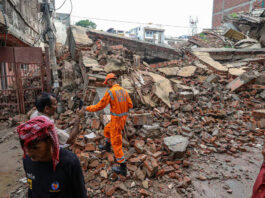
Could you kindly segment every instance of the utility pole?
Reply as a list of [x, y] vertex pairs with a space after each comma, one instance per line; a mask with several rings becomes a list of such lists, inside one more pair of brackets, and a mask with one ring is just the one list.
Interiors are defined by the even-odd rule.
[[191, 32], [191, 36], [193, 36], [197, 34], [197, 26], [198, 20], [197, 16], [196, 19], [193, 19], [190, 15], [190, 24]]
[[50, 61], [52, 70], [53, 80], [54, 81], [53, 88], [58, 89], [59, 87], [59, 83], [57, 65], [55, 51], [55, 35], [52, 30], [53, 30], [53, 28], [51, 20], [51, 16], [52, 10], [50, 9], [50, 5], [49, 0], [43, 0], [42, 9], [47, 25], [47, 32], [49, 45], [50, 53]]

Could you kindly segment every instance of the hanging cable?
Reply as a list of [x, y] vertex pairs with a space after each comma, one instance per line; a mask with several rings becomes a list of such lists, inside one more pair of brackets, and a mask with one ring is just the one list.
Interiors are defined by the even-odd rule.
[[63, 4], [60, 6], [58, 7], [60, 8], [56, 8], [55, 11], [56, 11], [62, 8], [66, 2], [66, 0], [64, 0]]
[[[72, 17], [87, 19], [98, 20], [113, 22], [124, 23], [132, 24], [145, 25], [152, 25], [163, 26], [167, 27], [180, 28], [192, 28], [188, 26], [180, 26], [174, 25], [164, 24], [146, 23], [141, 22], [127, 21], [119, 20], [109, 19], [97, 18], [89, 17], [75, 16], [73, 15]], [[202, 29], [204, 28], [201, 27], [197, 27]]]
[[72, 0], [70, 0], [71, 6], [71, 10], [69, 14], [70, 15], [66, 17], [62, 19], [59, 20], [64, 20], [68, 19], [71, 15], [72, 14], [73, 6]]
[[[34, 42], [33, 46], [35, 46], [35, 45], [41, 38], [42, 36], [43, 38], [44, 31], [46, 28], [46, 24], [45, 22], [45, 27], [38, 36], [38, 37]], [[42, 22], [41, 20], [42, 23], [44, 18], [44, 13], [41, 18]], [[39, 20], [39, 22], [40, 22], [40, 21]]]

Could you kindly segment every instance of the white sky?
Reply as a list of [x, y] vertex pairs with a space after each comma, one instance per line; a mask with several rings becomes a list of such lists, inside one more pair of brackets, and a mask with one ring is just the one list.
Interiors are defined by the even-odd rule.
[[[138, 24], [117, 22], [98, 20], [99, 19], [103, 19], [134, 22], [145, 23], [161, 24], [166, 31], [165, 34], [171, 36], [190, 35], [190, 28], [180, 28], [164, 26], [162, 25], [166, 25], [190, 27], [189, 20], [190, 16], [195, 18], [197, 17], [199, 21], [198, 26], [200, 32], [204, 28], [211, 28], [212, 16], [213, 0], [129, 0], [72, 0], [73, 8], [71, 18], [71, 23], [74, 23], [82, 19], [89, 19], [96, 23], [98, 30], [106, 30], [111, 27], [120, 30], [125, 30], [125, 31], [141, 25]], [[66, 13], [70, 13], [71, 7], [70, 0], [66, 0], [65, 5], [56, 12]], [[65, 0], [56, 0], [56, 7], [57, 9]]]

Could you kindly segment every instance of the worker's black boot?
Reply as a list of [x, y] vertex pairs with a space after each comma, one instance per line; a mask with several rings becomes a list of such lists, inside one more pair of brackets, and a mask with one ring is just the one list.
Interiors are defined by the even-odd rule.
[[127, 174], [127, 170], [126, 163], [121, 163], [120, 166], [116, 166], [112, 167], [112, 169], [115, 173], [120, 174], [124, 176], [128, 175]]
[[99, 145], [99, 149], [102, 150], [106, 150], [108, 152], [112, 151], [111, 150], [111, 143], [110, 142], [106, 142], [106, 144], [104, 145]]

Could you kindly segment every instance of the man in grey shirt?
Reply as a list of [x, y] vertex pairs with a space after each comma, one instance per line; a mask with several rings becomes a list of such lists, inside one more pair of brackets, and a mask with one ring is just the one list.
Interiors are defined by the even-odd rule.
[[[54, 119], [52, 117], [55, 113], [57, 109], [57, 100], [55, 96], [53, 94], [44, 92], [39, 96], [37, 97], [35, 105], [37, 109], [30, 117], [30, 119], [32, 119], [38, 116], [44, 116], [54, 123]], [[59, 143], [61, 147], [65, 147], [69, 144], [73, 144], [77, 135], [80, 133], [79, 126], [80, 122], [80, 118], [82, 114], [82, 112], [78, 112], [75, 118], [74, 125], [70, 133], [69, 134], [65, 131], [67, 130], [62, 130], [58, 128], [55, 126], [56, 133], [58, 134], [59, 142]]]

